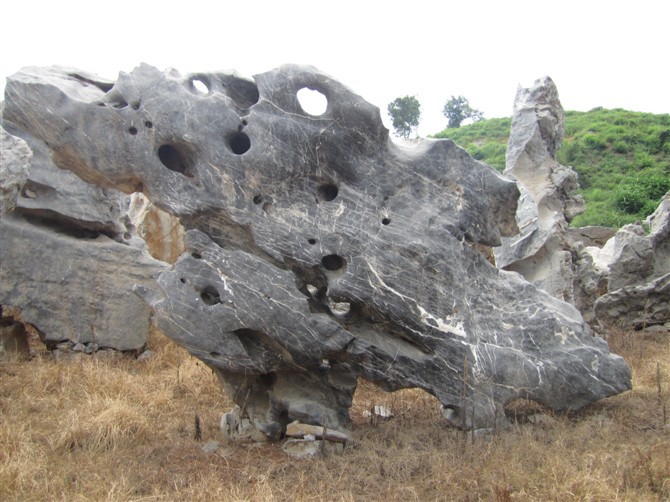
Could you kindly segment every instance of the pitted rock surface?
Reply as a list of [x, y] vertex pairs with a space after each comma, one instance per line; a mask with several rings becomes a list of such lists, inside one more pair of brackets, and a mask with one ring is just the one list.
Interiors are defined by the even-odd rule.
[[[171, 268], [160, 275], [157, 288], [145, 286], [136, 289], [153, 308], [160, 329], [214, 369], [250, 424], [267, 436], [276, 439], [293, 420], [341, 431], [349, 425], [348, 409], [359, 376], [390, 390], [418, 386], [439, 398], [454, 426], [489, 427], [504, 416], [504, 404], [522, 396], [559, 409], [571, 409], [630, 388], [630, 371], [622, 358], [609, 353], [606, 342], [593, 336], [576, 308], [539, 290], [517, 274], [496, 269], [473, 248], [476, 243], [493, 246], [516, 233], [517, 184], [475, 160], [449, 140], [422, 140], [411, 146], [394, 145], [381, 122], [379, 110], [330, 77], [311, 67], [287, 65], [247, 80], [233, 73], [182, 75], [142, 65], [111, 84], [69, 69], [29, 68], [8, 79], [4, 120], [41, 138], [51, 149], [56, 163], [92, 183], [129, 192], [142, 191], [157, 207], [179, 218], [186, 229], [187, 250]], [[304, 87], [320, 91], [329, 101], [325, 113], [315, 116], [303, 111], [296, 93]]]

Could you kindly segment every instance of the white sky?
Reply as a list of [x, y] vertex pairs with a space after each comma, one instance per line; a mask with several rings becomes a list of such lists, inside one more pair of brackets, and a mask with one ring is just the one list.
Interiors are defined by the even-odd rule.
[[381, 114], [388, 126], [386, 105], [398, 96], [416, 95], [422, 104], [421, 135], [433, 134], [447, 126], [440, 110], [451, 95], [463, 95], [487, 117], [510, 116], [517, 85], [530, 86], [535, 79], [547, 74], [556, 81], [563, 106], [569, 110], [588, 110], [597, 106], [660, 113], [670, 113], [670, 0], [571, 0], [499, 1], [359, 0], [321, 1], [199, 0], [0, 0], [0, 88], [4, 94], [4, 79], [25, 65], [70, 65], [114, 80], [119, 71], [130, 71], [142, 61], [162, 69], [173, 67], [184, 73], [200, 71], [234, 69], [247, 76], [267, 71], [283, 63], [309, 63], [335, 77], [381, 109]]

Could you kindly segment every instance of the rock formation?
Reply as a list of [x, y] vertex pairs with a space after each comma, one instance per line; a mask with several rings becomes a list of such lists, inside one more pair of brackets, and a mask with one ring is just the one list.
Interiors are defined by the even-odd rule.
[[586, 250], [592, 257], [596, 274], [605, 279], [607, 290], [595, 302], [594, 308], [597, 319], [604, 324], [638, 328], [670, 322], [670, 193], [668, 193], [654, 213], [647, 218], [644, 225], [637, 223], [624, 226], [601, 249], [587, 246]]
[[573, 262], [571, 251], [572, 242], [568, 227], [570, 221], [584, 210], [583, 199], [577, 193], [578, 188], [577, 175], [571, 168], [560, 165], [555, 159], [555, 154], [562, 142], [564, 131], [564, 114], [554, 82], [548, 77], [536, 80], [531, 88], [519, 88], [515, 100], [511, 131], [507, 149], [505, 174], [517, 180], [521, 194], [517, 217], [521, 235], [504, 238], [501, 246], [495, 250], [496, 263], [501, 268], [518, 272], [535, 285], [562, 300], [575, 304]]
[[0, 184], [13, 188], [4, 190], [0, 197], [4, 214], [0, 226], [0, 304], [21, 308], [21, 319], [35, 326], [50, 348], [62, 343], [90, 345], [91, 349], [110, 348], [121, 350], [138, 350], [146, 343], [150, 324], [151, 309], [132, 293], [133, 283], [149, 285], [153, 277], [166, 265], [147, 257], [142, 239], [134, 237], [126, 215], [128, 197], [117, 190], [97, 187], [86, 183], [72, 172], [60, 169], [52, 162], [52, 153], [46, 142], [24, 130], [17, 130], [8, 120], [2, 123], [22, 138], [15, 137], [2, 130], [3, 169]]
[[[268, 438], [278, 438], [293, 420], [343, 431], [349, 424], [348, 408], [359, 376], [390, 390], [416, 386], [438, 397], [451, 424], [467, 428], [490, 427], [504, 418], [503, 407], [516, 398], [532, 399], [559, 410], [571, 409], [630, 388], [630, 371], [622, 358], [609, 353], [605, 342], [593, 336], [576, 309], [531, 285], [516, 273], [497, 270], [472, 247], [476, 243], [494, 246], [516, 233], [516, 184], [475, 160], [449, 140], [422, 140], [411, 146], [395, 146], [381, 122], [378, 109], [315, 68], [287, 65], [247, 80], [233, 73], [180, 75], [143, 65], [110, 83], [78, 71], [56, 68], [28, 68], [8, 79], [4, 120], [23, 133], [40, 139], [58, 166], [91, 183], [129, 193], [141, 191], [159, 208], [180, 219], [186, 230], [186, 252], [158, 278], [158, 286], [140, 285], [135, 290], [152, 306], [160, 329], [214, 369], [240, 409], [240, 416]], [[296, 93], [303, 88], [315, 89], [328, 99], [326, 111], [313, 116], [302, 109]], [[137, 277], [126, 276], [127, 286], [139, 281]]]

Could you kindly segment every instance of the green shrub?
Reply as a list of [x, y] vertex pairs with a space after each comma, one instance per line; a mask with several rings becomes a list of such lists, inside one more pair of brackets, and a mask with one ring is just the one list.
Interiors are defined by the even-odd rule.
[[622, 211], [628, 214], [636, 214], [643, 217], [652, 213], [660, 202], [660, 200], [670, 188], [670, 178], [661, 174], [649, 174], [645, 173], [626, 178], [620, 183], [615, 192], [615, 206]]

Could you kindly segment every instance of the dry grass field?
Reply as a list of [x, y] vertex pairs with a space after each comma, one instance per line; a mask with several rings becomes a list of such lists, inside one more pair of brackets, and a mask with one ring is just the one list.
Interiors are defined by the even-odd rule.
[[[99, 354], [56, 361], [36, 343], [35, 356], [27, 362], [5, 356], [0, 363], [0, 500], [69, 501], [86, 500], [180, 501], [241, 500], [464, 500], [552, 500], [643, 501], [670, 500], [670, 431], [663, 407], [670, 413], [670, 338], [667, 333], [622, 332], [611, 335], [611, 348], [625, 356], [634, 371], [633, 391], [605, 400], [573, 414], [557, 415], [543, 424], [520, 423], [489, 438], [479, 438], [445, 427], [434, 398], [416, 389], [387, 394], [362, 381], [351, 413], [354, 420], [353, 441], [340, 456], [297, 461], [286, 456], [277, 445], [232, 444], [208, 454], [201, 447], [210, 440], [221, 440], [218, 430], [220, 414], [232, 408], [211, 371], [163, 336], [155, 333], [149, 342], [156, 355], [145, 362], [129, 356], [110, 358]], [[363, 413], [376, 403], [392, 408], [394, 419], [371, 424]], [[194, 440], [196, 413], [201, 421], [202, 440]]]

